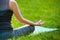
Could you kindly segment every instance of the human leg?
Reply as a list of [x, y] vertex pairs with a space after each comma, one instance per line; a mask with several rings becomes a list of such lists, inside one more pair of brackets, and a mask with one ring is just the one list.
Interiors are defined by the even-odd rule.
[[8, 40], [8, 39], [13, 37], [12, 32], [12, 31], [5, 30], [1, 32], [0, 30], [0, 40]]
[[6, 31], [2, 33], [0, 33], [0, 40], [7, 40], [7, 39], [15, 37], [15, 38], [19, 36], [22, 36], [27, 35], [33, 32], [35, 28], [33, 27], [35, 26], [24, 26], [26, 27], [19, 28], [12, 31]]
[[35, 26], [27, 26], [13, 30], [14, 37], [23, 36], [23, 35], [27, 35], [33, 32], [35, 28], [33, 27]]

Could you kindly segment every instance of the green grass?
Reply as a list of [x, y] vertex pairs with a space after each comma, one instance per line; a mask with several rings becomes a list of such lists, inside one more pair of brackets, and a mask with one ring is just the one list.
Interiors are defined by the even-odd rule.
[[[53, 27], [60, 28], [60, 0], [16, 0], [19, 6], [20, 10], [22, 14], [25, 18], [30, 20], [34, 22], [36, 22], [41, 19], [45, 21], [45, 24], [42, 26], [47, 27]], [[59, 36], [60, 38], [60, 31], [55, 31], [53, 32], [43, 33], [33, 36], [28, 36], [18, 37], [17, 40], [60, 40]], [[18, 20], [17, 22], [17, 20], [14, 15], [12, 19], [12, 24], [13, 28], [15, 28], [19, 27], [23, 25], [21, 22], [20, 24]], [[15, 39], [14, 38], [14, 40], [15, 40]]]

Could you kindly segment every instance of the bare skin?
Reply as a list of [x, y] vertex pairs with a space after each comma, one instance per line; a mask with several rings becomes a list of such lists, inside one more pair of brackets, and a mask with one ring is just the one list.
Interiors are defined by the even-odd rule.
[[10, 0], [9, 5], [10, 11], [11, 9], [14, 13], [14, 14], [19, 21], [20, 22], [24, 23], [25, 24], [36, 26], [40, 26], [44, 24], [45, 23], [41, 20], [39, 20], [39, 21], [35, 23], [31, 21], [24, 18], [21, 13], [18, 6], [17, 2], [14, 0]]

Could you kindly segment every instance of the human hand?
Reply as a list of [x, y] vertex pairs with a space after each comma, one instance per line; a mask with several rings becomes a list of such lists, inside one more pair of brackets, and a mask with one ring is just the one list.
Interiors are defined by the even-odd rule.
[[40, 20], [37, 22], [36, 21], [36, 26], [40, 26], [44, 24], [44, 21]]

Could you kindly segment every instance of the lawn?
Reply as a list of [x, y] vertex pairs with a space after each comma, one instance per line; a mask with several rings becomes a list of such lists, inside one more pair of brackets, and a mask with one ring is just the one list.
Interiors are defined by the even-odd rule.
[[[41, 19], [42, 20], [46, 21], [45, 22], [45, 24], [41, 26], [47, 27], [58, 28], [60, 28], [60, 0], [16, 0], [20, 9], [20, 10], [22, 14], [25, 18], [30, 20], [34, 22], [36, 22]], [[58, 30], [55, 31], [46, 33], [41, 33], [37, 35], [31, 35], [33, 36], [29, 35], [20, 37], [18, 37], [17, 40], [60, 40], [60, 31]], [[23, 24], [18, 21], [13, 14], [12, 20], [12, 24], [13, 28], [17, 28], [23, 25]], [[14, 38], [13, 38], [14, 40], [16, 39]]]

